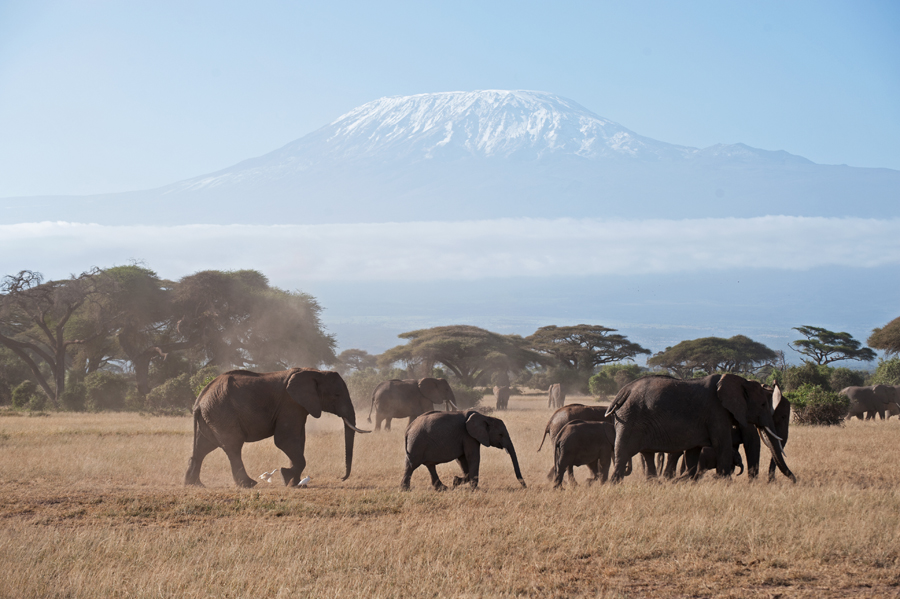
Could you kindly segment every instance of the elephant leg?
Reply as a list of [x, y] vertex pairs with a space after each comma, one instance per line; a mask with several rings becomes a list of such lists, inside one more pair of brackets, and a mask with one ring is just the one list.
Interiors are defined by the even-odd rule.
[[390, 431], [391, 429], [391, 418], [386, 416], [385, 421], [384, 430], [386, 431]]
[[770, 482], [774, 481], [775, 477], [775, 473], [777, 468], [777, 465], [774, 459], [770, 459], [770, 462], [768, 476], [768, 481]]
[[185, 476], [185, 485], [190, 485], [204, 487], [200, 480], [200, 472], [203, 460], [207, 455], [218, 447], [218, 445], [201, 434], [195, 434], [193, 451], [192, 456], [189, 460], [189, 466]]
[[587, 481], [588, 486], [592, 485], [596, 481], [600, 478], [599, 460], [592, 462], [590, 462], [586, 465], [590, 471], [592, 476]]
[[295, 486], [301, 481], [303, 471], [306, 465], [305, 455], [305, 421], [299, 430], [292, 430], [288, 428], [276, 428], [274, 439], [275, 444], [290, 460], [290, 468], [281, 468], [281, 472], [285, 486]]
[[407, 456], [405, 465], [405, 469], [400, 488], [403, 491], [407, 491], [410, 489], [410, 485], [411, 477], [414, 471], [420, 464], [415, 464], [410, 460], [409, 456]]
[[673, 479], [676, 474], [677, 464], [680, 454], [678, 453], [667, 453], [666, 456], [665, 468], [663, 474], [664, 478], [669, 479]]
[[568, 466], [567, 471], [566, 469], [568, 476], [568, 480], [571, 485], [571, 486], [576, 487], [578, 486], [577, 482], [574, 476], [574, 467], [572, 466]]
[[438, 491], [446, 490], [447, 487], [440, 481], [436, 468], [435, 464], [430, 464], [426, 466], [430, 474], [433, 488]]
[[453, 484], [454, 488], [469, 481], [469, 465], [467, 460], [465, 456], [461, 456], [457, 461], [461, 468], [463, 475], [462, 477], [454, 477]]
[[655, 458], [655, 452], [641, 452], [645, 468], [646, 478], [649, 479], [653, 479], [657, 478], [658, 474], [656, 469]]
[[376, 411], [375, 418], [375, 423], [374, 430], [376, 431], [380, 431], [383, 418], [383, 417], [380, 413]]
[[602, 447], [600, 455], [597, 464], [601, 483], [605, 483], [608, 482], [610, 465], [612, 458], [612, 446], [607, 447]]
[[243, 443], [233, 443], [223, 447], [229, 460], [231, 467], [233, 478], [238, 487], [251, 488], [258, 484], [251, 478], [247, 474], [242, 460], [241, 453]]
[[701, 472], [699, 466], [701, 448], [697, 447], [684, 452], [684, 461], [686, 474], [693, 479], [699, 479]]
[[624, 439], [626, 435], [622, 435], [617, 432], [614, 454], [614, 465], [613, 474], [611, 478], [611, 482], [616, 483], [621, 482], [622, 479], [631, 472], [631, 461], [636, 452], [628, 445]]
[[563, 479], [565, 475], [566, 469], [565, 467], [559, 470], [554, 467], [553, 472], [554, 472], [553, 483], [553, 488], [557, 489], [561, 488], [563, 483]]
[[478, 487], [480, 466], [480, 446], [478, 442], [471, 438], [464, 443], [464, 457], [468, 465], [469, 481], [473, 490]]
[[557, 473], [555, 465], [554, 465], [547, 474], [547, 477], [548, 481], [553, 481], [556, 477]]

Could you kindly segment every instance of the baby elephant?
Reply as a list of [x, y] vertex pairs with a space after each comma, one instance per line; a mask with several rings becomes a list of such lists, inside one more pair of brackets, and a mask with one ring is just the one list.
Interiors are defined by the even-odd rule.
[[[717, 466], [717, 456], [715, 450], [711, 447], [707, 446], [700, 449], [699, 453], [695, 450], [685, 452], [681, 470], [682, 474], [686, 473], [694, 478], [698, 478], [705, 470], [716, 470]], [[739, 469], [738, 476], [743, 475], [744, 467], [742, 457], [736, 446], [733, 449], [733, 466]], [[692, 463], [697, 460], [696, 466]]]
[[481, 446], [506, 449], [511, 458], [516, 478], [525, 487], [513, 445], [505, 425], [502, 420], [484, 415], [474, 410], [464, 412], [428, 412], [418, 417], [407, 427], [405, 440], [406, 460], [405, 470], [401, 484], [401, 490], [409, 490], [412, 473], [421, 465], [425, 465], [430, 473], [433, 487], [437, 490], [445, 490], [445, 486], [439, 479], [435, 466], [455, 460], [459, 463], [464, 476], [454, 478], [453, 486], [468, 482], [474, 490], [478, 486]]
[[615, 426], [610, 422], [587, 422], [579, 420], [573, 420], [564, 426], [556, 436], [554, 444], [555, 479], [554, 488], [560, 488], [566, 470], [576, 466], [587, 466], [592, 474], [587, 484], [593, 483], [599, 477], [601, 482], [607, 481], [615, 444]]

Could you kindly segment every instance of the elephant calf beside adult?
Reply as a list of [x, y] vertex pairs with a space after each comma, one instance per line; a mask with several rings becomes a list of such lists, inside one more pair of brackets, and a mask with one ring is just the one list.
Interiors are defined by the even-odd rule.
[[430, 473], [433, 487], [438, 491], [447, 488], [439, 479], [435, 465], [457, 460], [464, 475], [454, 479], [453, 486], [468, 482], [474, 490], [478, 486], [480, 467], [480, 446], [502, 448], [510, 455], [516, 478], [525, 487], [513, 444], [506, 427], [502, 420], [484, 415], [474, 410], [464, 412], [430, 412], [417, 417], [407, 428], [405, 438], [406, 461], [401, 490], [409, 490], [412, 473], [421, 465], [425, 465]]
[[391, 430], [391, 419], [408, 418], [410, 423], [418, 416], [434, 410], [434, 405], [444, 403], [446, 409], [457, 409], [453, 392], [449, 384], [444, 378], [428, 378], [419, 379], [389, 380], [379, 384], [373, 392], [372, 403], [367, 421], [371, 423], [372, 412], [375, 411], [375, 431], [380, 430], [382, 421], [385, 423], [384, 430]]
[[574, 420], [567, 423], [554, 438], [554, 488], [560, 488], [566, 471], [570, 472], [570, 480], [574, 483], [572, 471], [575, 466], [587, 466], [593, 475], [588, 481], [589, 485], [598, 479], [602, 482], [606, 482], [615, 443], [615, 425], [608, 421], [598, 421], [588, 422], [580, 420]]
[[280, 372], [258, 373], [242, 370], [230, 371], [218, 376], [201, 391], [193, 407], [194, 434], [192, 455], [185, 478], [185, 484], [201, 486], [200, 471], [204, 457], [217, 448], [222, 448], [228, 457], [235, 483], [240, 487], [253, 487], [256, 483], [246, 472], [241, 455], [243, 444], [274, 436], [275, 445], [290, 458], [290, 468], [280, 468], [284, 483], [288, 487], [299, 483], [305, 466], [305, 426], [308, 415], [318, 419], [324, 411], [343, 418], [345, 447], [345, 480], [350, 476], [354, 444], [354, 434], [371, 432], [356, 428], [355, 411], [346, 385], [338, 373], [299, 368]]
[[648, 458], [648, 475], [656, 476], [652, 453], [661, 452], [672, 454], [709, 446], [715, 450], [718, 476], [730, 476], [733, 466], [732, 425], [739, 427], [745, 443], [761, 436], [769, 448], [778, 468], [792, 480], [796, 480], [784, 460], [781, 440], [774, 430], [773, 405], [762, 384], [731, 374], [717, 375], [695, 380], [682, 380], [666, 376], [650, 376], [635, 381], [622, 388], [606, 413], [615, 416], [616, 436], [614, 482], [623, 479], [628, 460], [639, 452]]

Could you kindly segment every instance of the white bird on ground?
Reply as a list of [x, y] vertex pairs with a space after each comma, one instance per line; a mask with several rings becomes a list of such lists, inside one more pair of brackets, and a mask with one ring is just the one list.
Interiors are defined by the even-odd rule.
[[264, 482], [271, 483], [272, 481], [272, 476], [276, 474], [279, 470], [278, 467], [270, 472], [265, 472], [259, 476], [260, 479], [266, 481]]
[[310, 481], [310, 477], [306, 475], [297, 485], [298, 488], [307, 488]]

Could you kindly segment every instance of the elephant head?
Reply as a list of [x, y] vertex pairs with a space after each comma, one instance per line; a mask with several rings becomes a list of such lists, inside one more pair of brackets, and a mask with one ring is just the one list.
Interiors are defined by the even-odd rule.
[[466, 415], [465, 427], [468, 434], [482, 445], [486, 447], [492, 447], [504, 449], [510, 455], [516, 478], [524, 488], [526, 486], [519, 467], [515, 450], [509, 434], [505, 425], [502, 420], [484, 415], [476, 411], [468, 411]]
[[443, 378], [423, 378], [418, 381], [418, 386], [421, 393], [433, 404], [439, 404], [444, 403], [449, 405], [456, 409], [458, 409], [455, 403], [455, 397], [451, 388], [447, 380]]
[[773, 404], [763, 386], [755, 381], [749, 381], [734, 374], [726, 374], [721, 376], [717, 384], [717, 395], [722, 405], [733, 417], [744, 435], [745, 446], [752, 434], [748, 434], [751, 425], [756, 427], [760, 436], [769, 448], [778, 467], [786, 477], [797, 482], [784, 460], [782, 440], [776, 432]]
[[356, 432], [364, 433], [371, 432], [359, 429], [355, 425], [355, 412], [347, 386], [337, 372], [325, 372], [309, 369], [297, 369], [287, 378], [286, 391], [290, 398], [301, 406], [314, 418], [320, 417], [323, 411], [339, 416], [344, 420], [345, 448], [345, 475], [342, 480], [346, 480], [350, 476], [354, 444], [354, 436]]

